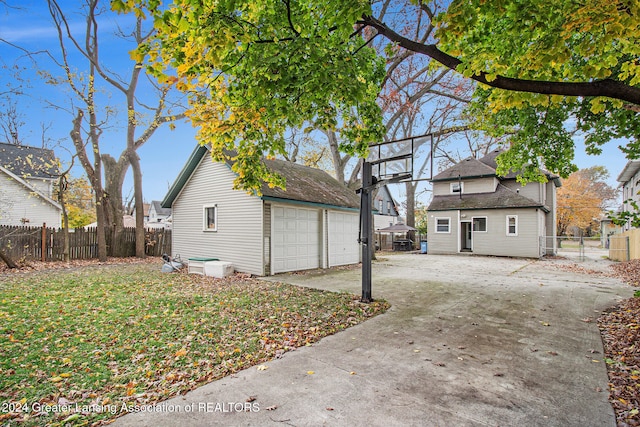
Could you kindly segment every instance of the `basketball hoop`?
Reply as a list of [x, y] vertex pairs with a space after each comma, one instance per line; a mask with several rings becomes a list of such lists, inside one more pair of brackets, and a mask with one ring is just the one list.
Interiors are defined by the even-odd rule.
[[[433, 147], [433, 133], [420, 136], [370, 145], [369, 157], [362, 162], [362, 188], [356, 191], [361, 195], [360, 218], [360, 231], [358, 241], [362, 246], [362, 292], [361, 301], [366, 303], [373, 302], [371, 287], [371, 264], [372, 250], [374, 250], [372, 230], [372, 212], [371, 193], [380, 186], [393, 183], [423, 181], [432, 179], [433, 161], [432, 151]], [[429, 150], [429, 157], [431, 164], [429, 170], [429, 176], [421, 176], [424, 172], [424, 167], [417, 170], [414, 166], [416, 154], [428, 144]]]

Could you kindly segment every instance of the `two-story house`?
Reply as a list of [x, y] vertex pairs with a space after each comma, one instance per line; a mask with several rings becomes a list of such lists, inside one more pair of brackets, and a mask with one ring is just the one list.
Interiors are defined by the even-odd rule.
[[[619, 175], [617, 179], [622, 189], [622, 211], [634, 212], [635, 210], [630, 203], [631, 199], [640, 206], [640, 160], [632, 160], [627, 163]], [[629, 223], [623, 227], [626, 231], [631, 227]]]
[[0, 143], [0, 225], [24, 225], [41, 226], [44, 222], [50, 227], [60, 227], [62, 207], [54, 198], [54, 186], [58, 178], [58, 163], [52, 150], [28, 146]]
[[561, 184], [559, 176], [546, 172], [548, 181], [544, 183], [533, 182], [523, 185], [517, 182], [515, 172], [503, 177], [496, 174], [496, 158], [501, 151], [497, 149], [480, 159], [468, 158], [445, 170], [432, 178], [433, 198], [428, 208], [428, 231], [429, 253], [440, 254], [471, 253], [485, 255], [529, 257], [538, 257], [556, 253], [556, 190]]

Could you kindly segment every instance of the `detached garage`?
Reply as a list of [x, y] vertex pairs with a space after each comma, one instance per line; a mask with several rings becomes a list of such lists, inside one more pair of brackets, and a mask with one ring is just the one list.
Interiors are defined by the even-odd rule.
[[360, 247], [357, 241], [359, 228], [359, 196], [323, 171], [279, 160], [264, 160], [265, 165], [286, 178], [286, 189], [263, 187], [261, 196], [250, 195], [243, 191], [233, 190], [234, 173], [229, 164], [212, 162], [207, 146], [197, 146], [162, 202], [162, 206], [172, 208], [172, 255], [187, 260], [191, 258], [214, 258], [232, 263], [235, 270], [261, 276], [290, 271], [321, 268], [358, 263], [360, 259]]

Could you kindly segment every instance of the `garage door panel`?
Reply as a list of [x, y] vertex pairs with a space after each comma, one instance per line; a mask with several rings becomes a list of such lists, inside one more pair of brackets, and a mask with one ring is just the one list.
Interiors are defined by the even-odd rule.
[[328, 227], [329, 231], [328, 244], [328, 256], [329, 266], [334, 266], [358, 263], [360, 260], [360, 246], [358, 242], [359, 226], [359, 215], [354, 213], [334, 212], [329, 212], [328, 219]]
[[289, 207], [277, 207], [272, 210], [272, 227], [273, 233], [272, 264], [274, 273], [316, 268], [320, 268], [320, 248], [321, 242], [319, 230], [320, 213], [319, 209], [313, 209]]

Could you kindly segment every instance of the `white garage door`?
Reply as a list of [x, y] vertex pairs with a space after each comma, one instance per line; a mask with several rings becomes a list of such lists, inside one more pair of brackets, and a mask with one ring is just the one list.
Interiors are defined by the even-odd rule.
[[359, 232], [359, 215], [356, 213], [349, 213], [330, 211], [328, 215], [328, 227], [329, 231], [328, 238], [328, 247], [329, 251], [328, 256], [329, 262], [329, 266], [333, 266], [350, 264], [354, 264], [360, 262], [360, 246], [357, 240]]
[[319, 268], [320, 264], [320, 210], [277, 206], [272, 206], [272, 273]]

